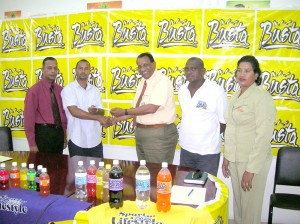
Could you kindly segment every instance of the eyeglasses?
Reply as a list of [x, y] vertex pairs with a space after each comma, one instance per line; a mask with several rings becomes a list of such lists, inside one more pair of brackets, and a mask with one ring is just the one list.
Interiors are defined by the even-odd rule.
[[203, 69], [199, 67], [185, 67], [184, 70], [185, 73], [190, 72], [188, 71], [193, 72], [194, 72], [198, 69]]
[[138, 65], [138, 70], [141, 70], [143, 68], [147, 69], [150, 68], [151, 64], [152, 63], [148, 63], [150, 64]]

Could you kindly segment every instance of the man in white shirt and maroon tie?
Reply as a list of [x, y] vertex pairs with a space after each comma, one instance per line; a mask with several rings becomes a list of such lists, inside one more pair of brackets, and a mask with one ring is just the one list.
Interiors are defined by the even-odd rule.
[[133, 108], [128, 109], [114, 108], [111, 111], [115, 122], [128, 119], [133, 117], [133, 125], [136, 125], [135, 135], [137, 155], [139, 160], [143, 159], [149, 162], [159, 163], [164, 162], [173, 163], [176, 145], [178, 140], [178, 132], [174, 123], [176, 116], [175, 104], [173, 86], [168, 77], [156, 69], [156, 64], [154, 58], [150, 53], [142, 53], [137, 58], [137, 64], [139, 72], [142, 76], [142, 79], [139, 84], [133, 102]]

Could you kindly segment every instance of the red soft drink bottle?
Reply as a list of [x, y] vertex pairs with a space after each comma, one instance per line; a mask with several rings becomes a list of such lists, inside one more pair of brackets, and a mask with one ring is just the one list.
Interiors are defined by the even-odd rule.
[[6, 170], [6, 166], [5, 163], [1, 163], [0, 166], [0, 188], [1, 190], [5, 190], [9, 189], [9, 173], [7, 169]]
[[156, 201], [157, 210], [160, 211], [166, 212], [170, 210], [171, 206], [171, 201], [170, 203], [171, 195], [172, 181], [172, 177], [170, 172], [168, 168], [168, 163], [164, 162], [162, 164], [162, 168], [159, 172], [157, 176], [157, 203]]
[[88, 197], [92, 197], [92, 198], [96, 197], [96, 184], [97, 180], [96, 175], [97, 169], [95, 165], [95, 160], [90, 160], [90, 165], [87, 170], [87, 193]]
[[17, 162], [12, 162], [12, 166], [10, 172], [10, 187], [13, 188], [20, 188], [20, 171], [17, 165]]
[[50, 179], [48, 174], [47, 173], [47, 168], [42, 168], [42, 171], [39, 178], [40, 182], [40, 196], [48, 196], [50, 193]]

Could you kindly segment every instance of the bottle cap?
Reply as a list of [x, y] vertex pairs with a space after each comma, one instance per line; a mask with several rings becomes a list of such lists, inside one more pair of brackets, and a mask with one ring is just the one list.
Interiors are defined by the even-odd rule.
[[106, 164], [105, 169], [109, 170], [110, 168], [111, 170], [111, 164]]
[[119, 165], [119, 160], [113, 160], [113, 165]]
[[78, 161], [78, 165], [81, 166], [83, 165], [83, 161]]
[[100, 167], [104, 167], [104, 162], [102, 161], [100, 161], [99, 164]]
[[22, 168], [25, 168], [27, 165], [24, 161], [21, 165]]
[[168, 163], [166, 162], [162, 162], [162, 166], [163, 168], [167, 168], [168, 167]]
[[90, 160], [90, 165], [95, 165], [95, 160]]
[[40, 170], [44, 167], [42, 165], [38, 165], [37, 168], [37, 170]]
[[29, 164], [29, 168], [32, 169], [34, 168], [34, 164]]
[[47, 168], [42, 168], [42, 173], [46, 173], [47, 172]]
[[17, 162], [12, 162], [12, 166], [16, 167], [17, 166]]
[[140, 165], [146, 165], [146, 160], [140, 160]]
[[5, 163], [1, 163], [0, 166], [1, 168], [5, 168]]

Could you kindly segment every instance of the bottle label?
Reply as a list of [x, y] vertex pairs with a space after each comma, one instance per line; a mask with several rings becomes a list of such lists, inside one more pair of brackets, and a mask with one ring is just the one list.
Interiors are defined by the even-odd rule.
[[87, 174], [85, 173], [75, 173], [75, 183], [76, 185], [80, 185], [87, 184]]
[[13, 179], [19, 179], [20, 177], [20, 173], [10, 173], [10, 178]]
[[146, 178], [142, 178], [136, 179], [136, 190], [143, 191], [151, 190], [150, 189], [150, 174], [146, 180]]
[[9, 179], [8, 174], [4, 174], [0, 175], [0, 181], [5, 181]]
[[40, 180], [40, 186], [49, 186], [50, 184], [50, 180], [48, 179], [42, 179], [44, 180]]
[[96, 178], [96, 184], [99, 185], [103, 185], [103, 177], [100, 177], [100, 176]]
[[40, 179], [37, 175], [35, 178], [35, 182], [38, 183], [40, 183]]
[[173, 182], [165, 182], [157, 181], [157, 192], [160, 193], [166, 194], [171, 193], [172, 183]]
[[123, 178], [119, 179], [109, 179], [109, 190], [116, 191], [117, 191], [123, 190]]
[[30, 181], [35, 181], [35, 177], [36, 173], [34, 172], [32, 173], [27, 173], [27, 180]]
[[97, 182], [96, 177], [96, 175], [87, 175], [87, 183], [92, 183], [92, 184]]
[[27, 174], [26, 173], [22, 173], [20, 176], [21, 181], [22, 180], [25, 180], [26, 182], [27, 178]]

